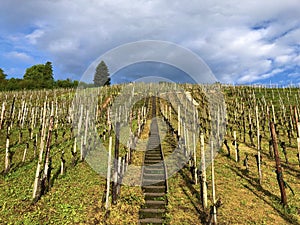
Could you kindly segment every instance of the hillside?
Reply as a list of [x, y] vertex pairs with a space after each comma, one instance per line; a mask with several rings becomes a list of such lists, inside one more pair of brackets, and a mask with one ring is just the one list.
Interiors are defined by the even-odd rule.
[[[300, 224], [300, 171], [298, 158], [297, 125], [299, 114], [299, 88], [281, 88], [218, 86], [216, 90], [221, 93], [205, 92], [202, 86], [194, 85], [181, 85], [175, 89], [167, 84], [161, 84], [172, 90], [169, 94], [164, 91], [157, 94], [151, 85], [144, 84], [139, 87], [119, 85], [97, 89], [86, 89], [76, 93], [75, 89], [60, 89], [41, 91], [0, 92], [0, 113], [2, 126], [0, 130], [0, 203], [0, 224], [138, 224], [140, 211], [145, 203], [143, 190], [136, 178], [141, 176], [145, 150], [149, 136], [150, 125], [152, 119], [150, 115], [151, 103], [146, 93], [151, 93], [156, 97], [159, 133], [168, 173], [167, 212], [164, 220], [166, 224], [206, 224], [209, 217], [212, 198], [211, 165], [209, 161], [207, 167], [208, 206], [203, 210], [199, 182], [195, 185], [193, 173], [195, 163], [200, 170], [200, 133], [204, 135], [206, 154], [209, 158], [209, 136], [219, 133], [221, 149], [215, 149], [216, 155], [214, 160], [216, 196], [222, 203], [217, 212], [218, 224]], [[107, 160], [106, 154], [109, 147], [109, 136], [112, 136], [112, 157], [114, 157], [115, 135], [115, 124], [118, 120], [123, 125], [120, 135], [119, 156], [125, 162], [120, 166], [126, 171], [123, 181], [127, 184], [131, 182], [137, 186], [121, 185], [117, 203], [113, 205], [110, 192], [109, 209], [105, 209]], [[270, 138], [269, 121], [273, 121], [276, 126], [279, 153], [288, 203], [284, 208], [280, 202], [281, 197], [276, 175], [275, 160], [269, 145]], [[190, 157], [186, 165], [181, 165], [179, 159], [172, 158], [178, 144], [178, 108], [182, 111], [181, 136], [186, 141], [184, 147]], [[33, 202], [33, 190], [38, 161], [42, 165], [39, 180], [50, 168], [44, 189]], [[260, 185], [256, 159], [257, 149], [257, 127], [261, 136], [261, 166], [262, 176]], [[240, 160], [236, 163], [234, 139], [235, 132], [239, 150]], [[54, 121], [49, 148], [47, 144], [51, 115]], [[5, 168], [6, 151], [9, 151], [9, 168]], [[193, 152], [193, 133], [197, 135], [195, 152]], [[42, 158], [39, 159], [42, 139], [44, 141]], [[180, 164], [176, 172], [172, 176], [173, 167], [176, 163]], [[46, 164], [47, 158], [47, 148], [49, 152], [50, 166]], [[243, 163], [248, 154], [248, 170]], [[230, 150], [230, 157], [224, 142], [226, 139]], [[226, 106], [222, 109], [222, 102], [221, 95]], [[9, 138], [9, 148], [7, 148], [7, 133]], [[215, 118], [221, 120], [216, 123]]]

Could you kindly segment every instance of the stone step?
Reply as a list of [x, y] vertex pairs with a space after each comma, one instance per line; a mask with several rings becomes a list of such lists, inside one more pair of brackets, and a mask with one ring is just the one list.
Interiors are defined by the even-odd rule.
[[165, 175], [163, 174], [151, 174], [147, 173], [145, 174], [144, 172], [143, 178], [147, 180], [163, 180], [165, 179]]
[[146, 208], [142, 208], [144, 209], [140, 209], [140, 217], [141, 219], [150, 218], [161, 218], [161, 219], [165, 217], [165, 214], [166, 210], [164, 209], [147, 208]]
[[140, 219], [140, 224], [142, 225], [157, 224], [163, 224], [164, 222], [164, 220], [160, 218], [146, 218], [144, 219]]
[[148, 149], [147, 151], [146, 149], [145, 155], [160, 155], [161, 157], [161, 151], [159, 148], [158, 150], [154, 149]]
[[151, 149], [150, 151], [150, 149], [146, 151], [145, 154], [146, 155], [160, 155], [161, 157], [161, 150], [159, 150]]
[[160, 193], [146, 192], [144, 193], [145, 199], [146, 200], [165, 200], [166, 196], [166, 194], [164, 193]]
[[160, 156], [152, 156], [146, 155], [145, 158], [145, 160], [158, 160], [162, 161], [162, 157]]
[[143, 183], [142, 186], [151, 186], [155, 185], [156, 186], [160, 186], [165, 185], [165, 180], [163, 179], [164, 180], [160, 179], [162, 180], [147, 179], [143, 179]]
[[144, 173], [149, 174], [164, 174], [164, 168], [162, 166], [158, 168], [159, 167], [155, 168], [149, 168], [150, 166], [146, 167], [144, 167]]
[[162, 160], [160, 163], [152, 164], [146, 164], [148, 165], [144, 164], [144, 169], [150, 169], [148, 170], [157, 169], [164, 169], [164, 165]]
[[160, 193], [164, 193], [166, 189], [166, 186], [162, 185], [161, 186], [157, 185], [151, 185], [149, 186], [143, 186], [142, 188], [145, 192]]
[[145, 208], [165, 208], [166, 204], [166, 200], [146, 200], [145, 203], [146, 204], [142, 207]]
[[145, 166], [146, 165], [148, 165], [160, 163], [164, 162], [161, 160], [152, 160], [148, 159], [144, 161]]
[[152, 145], [148, 145], [146, 149], [146, 153], [151, 151], [160, 152], [160, 148], [159, 144], [150, 144]]
[[[144, 195], [145, 203], [140, 210], [140, 217], [139, 224], [145, 225], [148, 224], [165, 224], [166, 207], [167, 203], [166, 186], [164, 164], [163, 159], [160, 139], [158, 125], [157, 120], [153, 118], [150, 126], [149, 137], [144, 159], [143, 176], [143, 184], [142, 188]], [[151, 97], [152, 105], [152, 117], [155, 117], [156, 113], [156, 97]]]
[[160, 149], [152, 148], [147, 148], [146, 153], [145, 151], [146, 156], [148, 154], [160, 154], [161, 152], [161, 150]]
[[161, 145], [159, 144], [161, 144], [159, 139], [157, 138], [154, 139], [156, 140], [152, 139], [154, 140], [149, 140], [147, 146], [147, 147], [151, 147], [151, 149], [155, 149], [160, 147]]
[[152, 152], [148, 151], [150, 152], [146, 152], [145, 156], [157, 156], [162, 157], [161, 153], [159, 152], [161, 151], [150, 151]]

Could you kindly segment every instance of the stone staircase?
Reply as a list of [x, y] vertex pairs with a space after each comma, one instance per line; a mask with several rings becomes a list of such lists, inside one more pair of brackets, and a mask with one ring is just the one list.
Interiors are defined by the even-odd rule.
[[[160, 141], [158, 126], [156, 119], [157, 118], [153, 118], [151, 123], [150, 128], [149, 138], [144, 160], [143, 176], [142, 187], [144, 193], [145, 199], [145, 204], [140, 210], [140, 224], [166, 224], [164, 221], [166, 212], [167, 198], [166, 194], [167, 192], [167, 183], [164, 163], [163, 160], [163, 156], [161, 148]], [[155, 98], [152, 98], [152, 117], [155, 117], [156, 113], [156, 109]]]

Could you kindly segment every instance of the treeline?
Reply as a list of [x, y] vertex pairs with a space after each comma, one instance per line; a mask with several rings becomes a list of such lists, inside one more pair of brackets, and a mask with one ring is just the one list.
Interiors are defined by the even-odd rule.
[[67, 88], [76, 88], [79, 83], [77, 80], [72, 81], [71, 79], [61, 80], [54, 80], [53, 75], [52, 62], [46, 62], [46, 64], [38, 64], [31, 67], [27, 69], [23, 77], [23, 79], [17, 78], [6, 79], [7, 76], [0, 67], [0, 91], [25, 90], [42, 89]]
[[77, 87], [79, 82], [75, 80], [75, 81], [69, 80], [71, 79], [61, 80], [57, 80], [50, 84], [39, 81], [34, 81], [32, 80], [30, 81], [22, 79], [10, 78], [12, 79], [5, 80], [1, 80], [0, 83], [0, 91], [5, 91], [22, 90], [27, 89], [25, 90], [44, 89], [64, 88], [75, 88]]

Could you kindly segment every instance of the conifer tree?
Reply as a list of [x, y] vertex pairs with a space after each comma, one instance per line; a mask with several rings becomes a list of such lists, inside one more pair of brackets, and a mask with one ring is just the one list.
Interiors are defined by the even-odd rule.
[[108, 68], [104, 61], [101, 61], [98, 65], [95, 72], [94, 79], [94, 85], [97, 87], [108, 85], [110, 85], [110, 80]]

